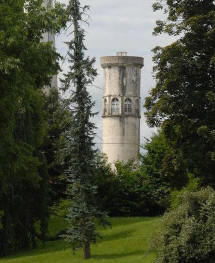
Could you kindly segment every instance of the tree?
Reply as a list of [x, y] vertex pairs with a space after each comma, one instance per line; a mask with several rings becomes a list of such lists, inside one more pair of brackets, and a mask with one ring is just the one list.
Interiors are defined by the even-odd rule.
[[214, 209], [215, 201], [215, 192], [210, 187], [197, 192], [182, 192], [182, 194], [178, 196], [178, 206], [167, 213], [165, 215], [162, 221], [162, 224], [160, 236], [157, 242], [158, 255], [156, 261], [160, 263], [177, 263], [181, 262], [188, 263], [197, 263], [214, 262], [215, 258], [215, 213]]
[[215, 124], [214, 120], [215, 108], [215, 34], [215, 4], [213, 0], [206, 1], [198, 0], [158, 0], [154, 5], [154, 10], [162, 9], [167, 15], [166, 21], [157, 21], [157, 26], [155, 29], [155, 34], [164, 33], [177, 36], [178, 40], [170, 45], [163, 48], [157, 46], [154, 50], [155, 54], [154, 60], [155, 64], [154, 70], [157, 83], [146, 100], [145, 105], [147, 109], [146, 116], [150, 126], [161, 126], [166, 138], [171, 154], [166, 155], [166, 172], [170, 172], [174, 177], [174, 173], [180, 175], [182, 184], [176, 179], [176, 187], [182, 187], [187, 181], [187, 175], [191, 174], [202, 179], [201, 184], [215, 187], [214, 174], [215, 165], [214, 158], [215, 145], [214, 136]]
[[147, 152], [140, 158], [140, 162], [135, 162], [131, 160], [127, 162], [117, 162], [115, 165], [116, 169], [114, 171], [103, 156], [98, 155], [96, 169], [96, 178], [97, 192], [96, 197], [98, 201], [100, 209], [104, 211], [107, 211], [110, 216], [153, 216], [162, 214], [169, 202], [170, 185], [167, 176], [162, 171], [162, 163], [163, 157], [167, 149], [165, 143], [164, 138], [160, 135], [155, 135], [152, 139], [152, 141], [148, 141], [145, 146]]
[[140, 158], [141, 163], [140, 168], [140, 173], [142, 174], [144, 187], [147, 194], [150, 201], [151, 199], [151, 207], [155, 207], [155, 210], [159, 210], [163, 212], [168, 205], [169, 201], [169, 196], [172, 183], [172, 178], [169, 178], [165, 171], [164, 166], [165, 157], [169, 151], [166, 140], [162, 132], [160, 130], [158, 133], [153, 135], [149, 141], [148, 139], [144, 146], [145, 153]]
[[[79, 0], [70, 0], [67, 9], [73, 25], [74, 38], [68, 42], [69, 70], [63, 81], [63, 89], [69, 91], [71, 95], [70, 99], [71, 105], [72, 125], [72, 129], [67, 132], [68, 146], [65, 151], [70, 154], [69, 163], [69, 167], [66, 173], [68, 180], [68, 194], [71, 199], [71, 206], [68, 213], [67, 218], [70, 226], [64, 236], [65, 240], [72, 244], [73, 249], [79, 248], [83, 248], [85, 260], [91, 257], [90, 246], [91, 242], [95, 242], [97, 236], [95, 219], [102, 218], [102, 213], [99, 212], [96, 206], [95, 197], [96, 190], [95, 181], [95, 162], [94, 135], [95, 124], [90, 121], [93, 115], [92, 110], [94, 104], [87, 90], [87, 86], [92, 83], [97, 73], [93, 66], [95, 59], [91, 59], [84, 54], [86, 48], [84, 45], [84, 39], [85, 35], [84, 31], [80, 26], [84, 18], [85, 13], [88, 8], [87, 6], [82, 7]], [[72, 89], [69, 88], [72, 84]]]
[[47, 165], [47, 167], [49, 178], [49, 190], [50, 205], [57, 204], [61, 198], [65, 199], [66, 195], [66, 187], [67, 183], [64, 175], [64, 171], [68, 168], [67, 165], [67, 158], [65, 155], [62, 159], [62, 153], [66, 143], [66, 139], [64, 133], [71, 128], [71, 116], [70, 111], [67, 104], [67, 100], [62, 98], [56, 88], [52, 88], [46, 98], [44, 107], [46, 110], [47, 130], [43, 143], [40, 149], [44, 154]]
[[6, 255], [19, 249], [34, 246], [36, 245], [36, 232], [35, 223], [39, 223], [42, 236], [45, 233], [47, 224], [47, 187], [48, 177], [46, 165], [43, 152], [40, 149], [46, 133], [46, 120], [43, 107], [45, 100], [43, 92], [43, 87], [49, 85], [52, 76], [57, 73], [59, 66], [57, 61], [59, 56], [50, 43], [41, 43], [43, 33], [49, 30], [53, 30], [53, 32], [58, 32], [65, 23], [63, 12], [63, 8], [59, 5], [52, 9], [48, 10], [41, 5], [42, 1], [27, 1], [22, 0], [14, 1], [10, 1], [2, 0], [0, 6], [0, 29], [1, 33], [0, 44], [0, 109], [1, 113], [0, 118], [0, 198], [1, 222], [0, 237], [1, 241], [0, 246], [0, 255]]
[[132, 161], [124, 162], [117, 162], [115, 165], [116, 169], [114, 171], [102, 156], [98, 160], [97, 166], [96, 179], [98, 188], [97, 191], [97, 197], [99, 201], [99, 205], [101, 209], [107, 211], [110, 216], [136, 216], [149, 215], [149, 210], [147, 206], [147, 199], [144, 191], [143, 190], [143, 178], [140, 172], [139, 166], [136, 162]]

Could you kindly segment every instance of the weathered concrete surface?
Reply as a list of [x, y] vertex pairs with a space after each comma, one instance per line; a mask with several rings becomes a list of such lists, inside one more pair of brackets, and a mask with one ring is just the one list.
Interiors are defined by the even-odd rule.
[[[51, 42], [54, 48], [55, 46], [55, 35], [51, 32], [47, 32], [43, 34], [43, 37], [41, 41], [44, 42]], [[50, 83], [51, 88], [57, 89], [58, 88], [57, 75], [56, 75], [52, 77], [51, 83]], [[53, 0], [43, 0], [43, 6], [46, 7], [53, 6]], [[49, 95], [50, 91], [50, 87], [49, 86], [45, 86], [47, 87], [44, 87], [44, 90], [45, 94]]]
[[[137, 159], [139, 151], [140, 137], [140, 94], [141, 74], [141, 70], [144, 61], [142, 57], [124, 56], [127, 53], [119, 53], [118, 56], [101, 57], [101, 64], [104, 70], [104, 93], [103, 101], [106, 106], [106, 111], [104, 108], [103, 115], [103, 152], [108, 156], [108, 161], [112, 164], [118, 160], [122, 161], [126, 161], [130, 159]], [[117, 98], [119, 103], [119, 113], [116, 115], [113, 114], [111, 104], [112, 106], [112, 100]], [[125, 108], [124, 103], [126, 99], [130, 99], [132, 106], [132, 112], [125, 112]]]

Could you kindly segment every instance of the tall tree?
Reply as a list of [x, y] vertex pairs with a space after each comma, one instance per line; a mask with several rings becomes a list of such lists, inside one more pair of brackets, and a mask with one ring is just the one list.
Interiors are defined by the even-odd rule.
[[40, 148], [43, 142], [46, 131], [46, 119], [44, 113], [44, 101], [43, 86], [49, 85], [52, 75], [56, 74], [59, 68], [57, 61], [59, 56], [50, 43], [41, 43], [41, 39], [44, 32], [51, 30], [54, 32], [59, 32], [60, 28], [65, 25], [63, 12], [63, 8], [58, 4], [54, 9], [46, 10], [42, 5], [42, 1], [35, 0], [31, 1], [27, 0], [10, 1], [2, 0], [0, 4], [0, 107], [0, 201], [1, 219], [0, 240], [0, 255], [6, 255], [21, 248], [35, 246], [36, 236], [35, 222], [40, 222], [41, 230], [44, 234], [47, 223], [47, 181], [48, 183], [47, 171], [44, 159], [44, 155]]
[[84, 254], [84, 258], [90, 258], [90, 243], [96, 241], [97, 234], [96, 229], [96, 218], [101, 218], [102, 214], [97, 209], [95, 199], [96, 188], [95, 183], [95, 162], [94, 135], [95, 124], [91, 122], [91, 118], [94, 114], [92, 112], [94, 104], [87, 90], [87, 86], [92, 83], [97, 73], [93, 66], [95, 60], [85, 56], [85, 52], [86, 48], [84, 42], [85, 33], [81, 26], [85, 13], [88, 9], [88, 6], [82, 7], [79, 0], [70, 0], [68, 8], [69, 15], [71, 18], [73, 26], [73, 38], [68, 43], [69, 50], [68, 54], [70, 66], [69, 71], [65, 76], [63, 83], [64, 90], [69, 90], [71, 95], [70, 99], [71, 103], [72, 125], [72, 130], [67, 133], [68, 143], [68, 151], [70, 156], [69, 165], [67, 172], [67, 176], [69, 185], [68, 190], [68, 194], [71, 199], [71, 206], [67, 218], [70, 226], [64, 236], [65, 240], [72, 243], [73, 249], [79, 248], [83, 248]]
[[[150, 126], [162, 126], [166, 138], [168, 143], [171, 148], [171, 155], [167, 154], [166, 159], [166, 172], [181, 174], [181, 182], [186, 183], [187, 174], [190, 173], [202, 178], [202, 184], [205, 185], [209, 184], [215, 187], [214, 173], [215, 165], [215, 160], [214, 156], [215, 148], [215, 124], [214, 120], [215, 112], [215, 2], [212, 0], [205, 1], [199, 0], [158, 0], [154, 5], [154, 11], [162, 9], [168, 18], [164, 21], [157, 21], [157, 26], [154, 32], [156, 34], [165, 33], [176, 36], [178, 40], [166, 47], [157, 47], [154, 49], [155, 55], [154, 59], [155, 65], [154, 69], [157, 82], [155, 88], [153, 88], [145, 103], [147, 109], [146, 116]], [[178, 179], [175, 186], [183, 186]]]

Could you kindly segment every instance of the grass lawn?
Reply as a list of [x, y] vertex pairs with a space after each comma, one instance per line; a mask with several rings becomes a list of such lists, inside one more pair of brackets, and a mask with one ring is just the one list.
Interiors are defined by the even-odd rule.
[[[86, 262], [93, 263], [152, 263], [155, 255], [155, 251], [150, 250], [150, 243], [154, 236], [159, 226], [159, 218], [111, 218], [112, 228], [100, 229], [100, 233], [103, 235], [103, 239], [99, 240], [97, 243], [92, 245], [92, 258]], [[71, 249], [66, 243], [61, 240], [57, 241], [53, 241], [47, 242], [36, 249], [20, 253], [0, 260], [1, 263], [82, 263], [86, 261], [82, 259], [82, 251], [77, 251], [74, 256]], [[50, 233], [54, 234], [64, 227], [64, 222], [58, 218], [52, 218], [50, 226]]]

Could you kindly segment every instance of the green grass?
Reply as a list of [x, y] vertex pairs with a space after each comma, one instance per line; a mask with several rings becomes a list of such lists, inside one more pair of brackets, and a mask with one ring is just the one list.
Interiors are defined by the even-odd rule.
[[[100, 233], [103, 235], [103, 239], [99, 240], [97, 243], [92, 245], [92, 258], [86, 262], [93, 263], [152, 263], [155, 256], [155, 251], [150, 250], [150, 243], [154, 236], [159, 226], [159, 218], [111, 218], [112, 228], [100, 229]], [[20, 253], [0, 260], [1, 263], [82, 263], [87, 261], [82, 259], [82, 251], [77, 251], [74, 256], [71, 249], [66, 243], [61, 240], [56, 241], [47, 242], [36, 249]], [[50, 233], [55, 234], [64, 227], [65, 223], [59, 218], [52, 218], [50, 226]]]

